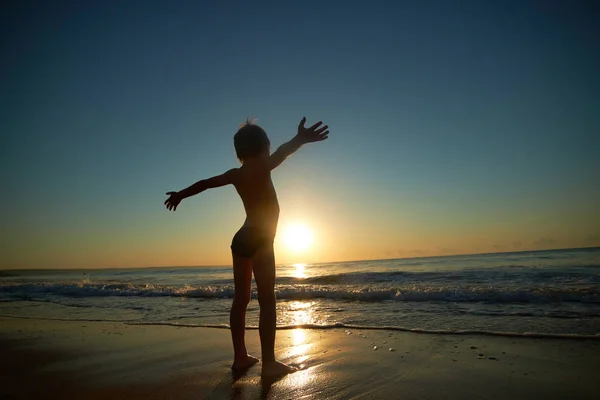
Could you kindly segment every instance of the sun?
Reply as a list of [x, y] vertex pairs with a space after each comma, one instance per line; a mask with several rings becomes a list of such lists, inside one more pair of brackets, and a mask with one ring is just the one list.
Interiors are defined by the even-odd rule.
[[298, 252], [308, 249], [312, 242], [312, 234], [310, 230], [303, 224], [297, 223], [288, 225], [284, 233], [284, 241], [287, 248], [293, 251]]

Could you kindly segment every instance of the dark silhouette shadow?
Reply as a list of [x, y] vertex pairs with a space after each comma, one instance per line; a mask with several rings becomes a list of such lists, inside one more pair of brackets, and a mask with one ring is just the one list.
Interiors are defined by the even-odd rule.
[[270, 391], [273, 384], [277, 382], [287, 375], [288, 374], [283, 374], [285, 375], [281, 375], [273, 377], [261, 377], [261, 394], [260, 399], [267, 399]]
[[246, 375], [250, 369], [251, 368], [247, 368], [243, 369], [232, 369], [231, 371], [232, 383], [234, 383]]
[[244, 385], [237, 384], [238, 380], [246, 376], [250, 368], [242, 370], [230, 370], [223, 378], [220, 383], [216, 385], [214, 389], [207, 399], [232, 399], [230, 400], [241, 399], [247, 397], [244, 389], [245, 389]]

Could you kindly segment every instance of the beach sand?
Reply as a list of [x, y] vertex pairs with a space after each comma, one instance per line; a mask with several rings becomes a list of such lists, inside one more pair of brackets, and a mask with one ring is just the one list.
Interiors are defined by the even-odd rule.
[[[233, 377], [230, 368], [232, 352], [228, 329], [131, 325], [109, 322], [84, 322], [23, 319], [0, 317], [0, 398], [7, 399], [342, 399], [459, 399], [600, 398], [600, 340], [584, 340], [495, 337], [472, 335], [438, 335], [406, 332], [334, 329], [330, 330], [278, 330], [276, 347], [277, 355], [282, 361], [299, 366], [303, 369], [274, 382], [261, 379], [259, 363], [241, 377]], [[248, 350], [255, 355], [261, 355], [257, 329], [247, 331]]]

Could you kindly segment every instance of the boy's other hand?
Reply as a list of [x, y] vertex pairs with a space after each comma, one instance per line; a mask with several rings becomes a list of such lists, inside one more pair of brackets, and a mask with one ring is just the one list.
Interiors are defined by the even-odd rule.
[[305, 127], [306, 117], [303, 117], [298, 126], [298, 136], [302, 141], [304, 143], [308, 143], [322, 141], [327, 139], [329, 133], [327, 125], [320, 127], [322, 125], [322, 121], [320, 121], [308, 128]]
[[177, 206], [178, 206], [182, 199], [178, 192], [168, 192], [165, 194], [170, 196], [164, 203], [167, 209], [170, 210], [176, 211]]

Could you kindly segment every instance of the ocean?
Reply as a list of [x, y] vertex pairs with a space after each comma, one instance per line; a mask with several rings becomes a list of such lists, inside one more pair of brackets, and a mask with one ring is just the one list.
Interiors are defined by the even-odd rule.
[[[389, 329], [441, 333], [477, 333], [499, 335], [600, 338], [600, 248], [556, 250], [328, 263], [281, 265], [277, 267], [278, 327], [285, 328], [308, 326], [324, 329], [333, 328]], [[168, 324], [180, 326], [226, 326], [234, 290], [232, 267], [166, 267], [123, 269], [67, 270], [0, 270], [0, 315], [24, 318], [89, 321], [118, 321], [130, 324]], [[259, 307], [253, 282], [252, 300], [248, 308], [247, 325], [257, 327]]]

